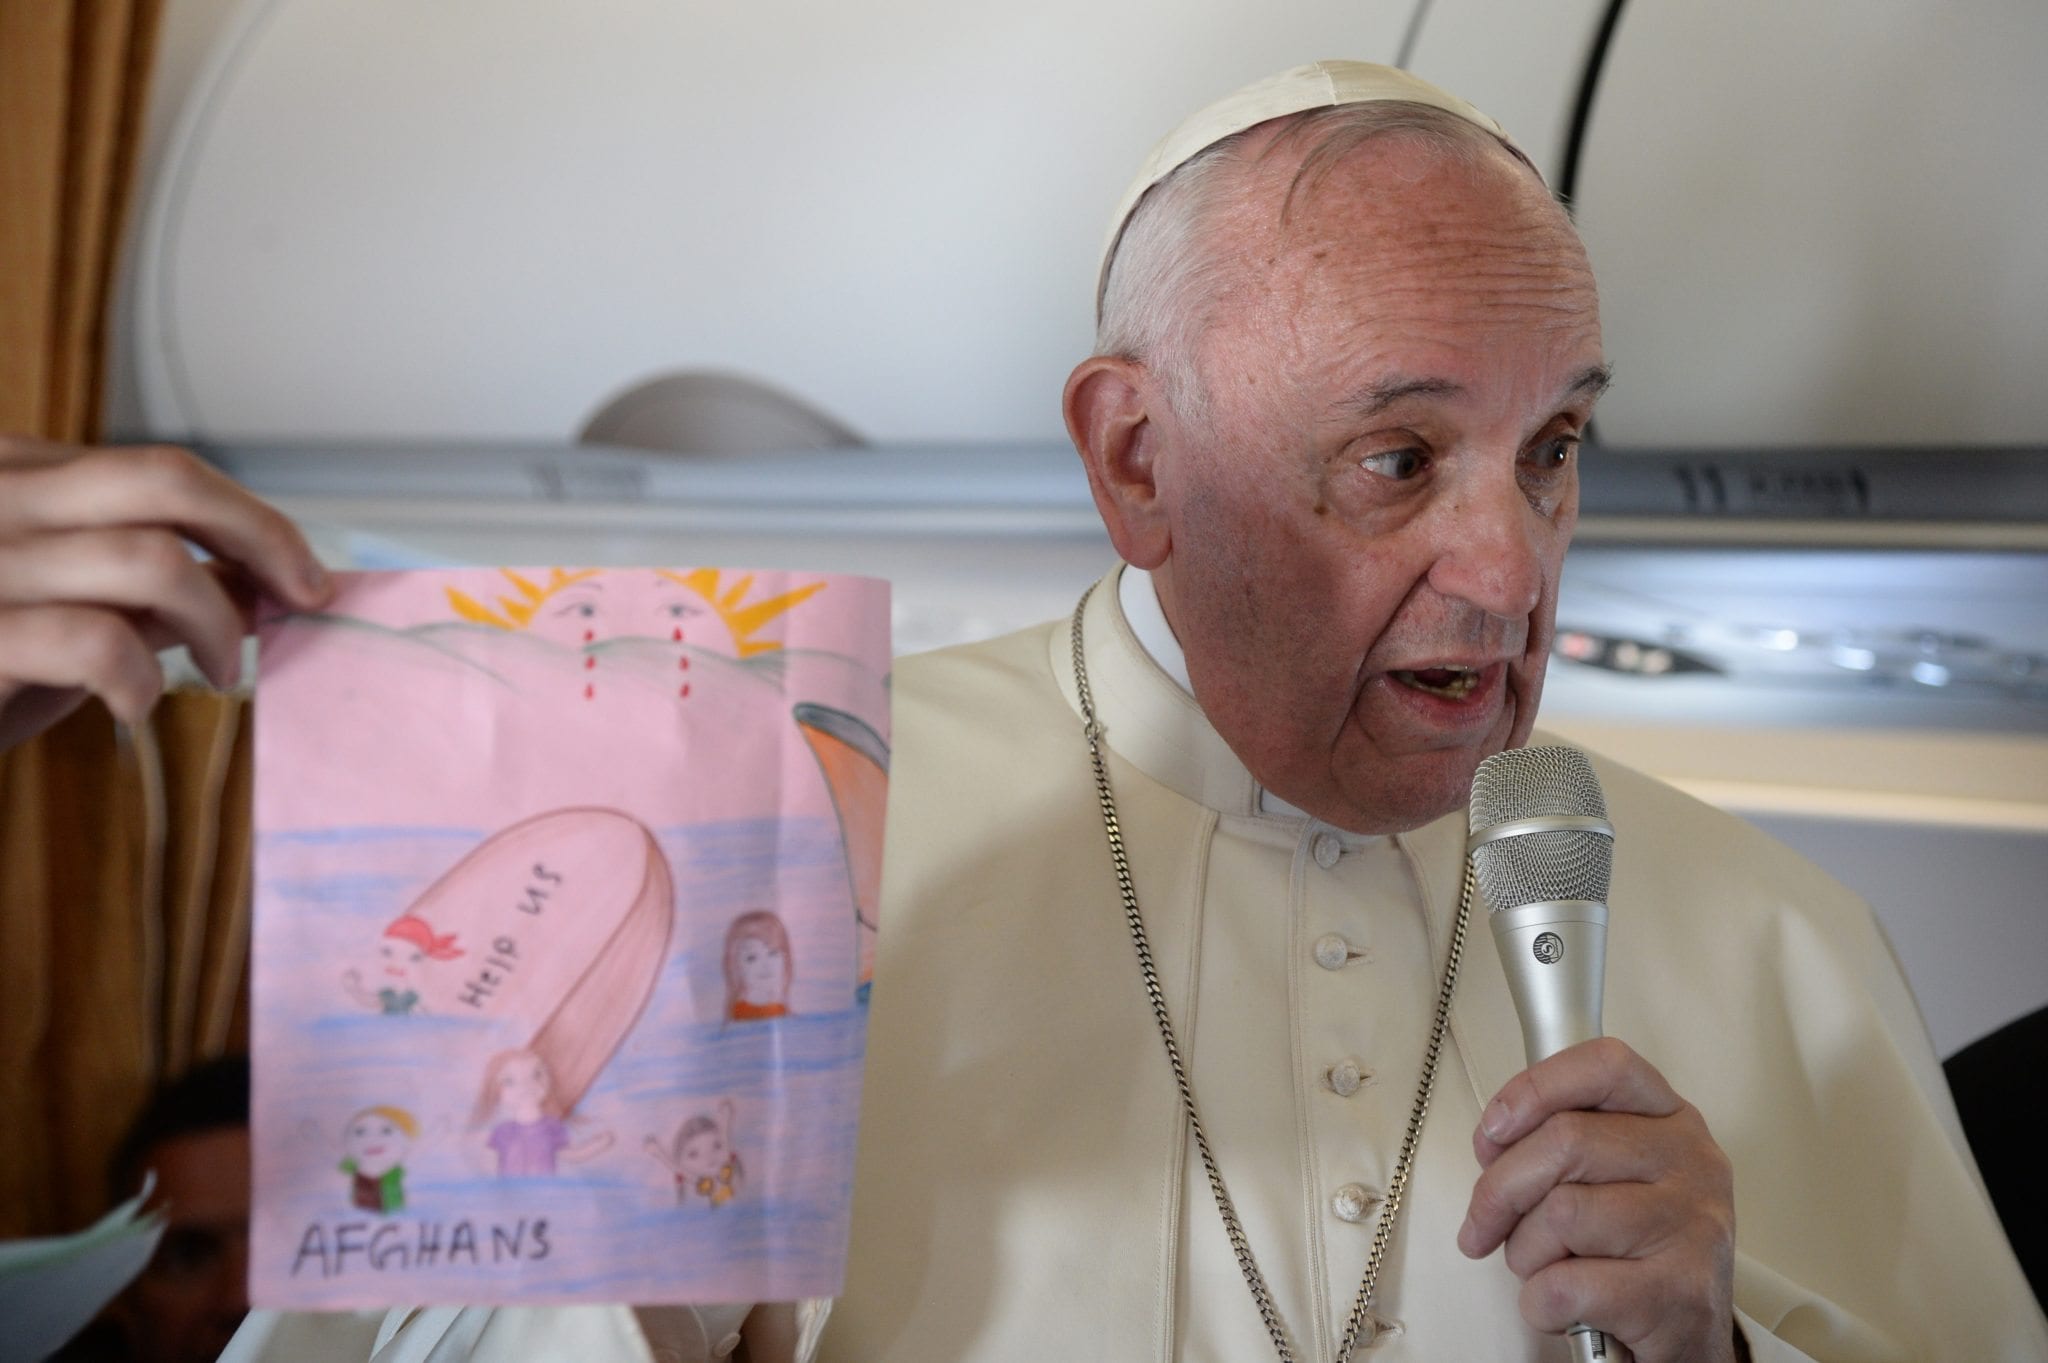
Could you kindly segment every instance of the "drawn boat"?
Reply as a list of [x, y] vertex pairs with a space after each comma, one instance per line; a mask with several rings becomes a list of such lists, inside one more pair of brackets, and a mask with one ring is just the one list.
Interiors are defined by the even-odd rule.
[[877, 930], [882, 848], [888, 779], [889, 747], [876, 730], [852, 713], [812, 702], [795, 704], [792, 715], [820, 765], [832, 795], [842, 837], [855, 907], [858, 960], [857, 1000], [865, 1004], [871, 991]]
[[462, 955], [425, 971], [420, 990], [427, 1008], [436, 1015], [503, 1020], [505, 1046], [529, 1048], [546, 1062], [563, 1107], [572, 1109], [643, 1011], [664, 960], [675, 916], [672, 877], [666, 858], [647, 827], [629, 815], [609, 808], [577, 807], [537, 815], [493, 834], [436, 881], [408, 910], [441, 934], [452, 935]]

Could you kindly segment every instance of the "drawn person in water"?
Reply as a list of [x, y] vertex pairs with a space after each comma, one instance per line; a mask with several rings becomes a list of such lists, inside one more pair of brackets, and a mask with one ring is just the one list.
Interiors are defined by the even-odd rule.
[[793, 962], [788, 933], [780, 918], [770, 910], [754, 910], [736, 917], [728, 928], [724, 951], [724, 972], [727, 988], [726, 1018], [731, 1021], [779, 1018], [789, 1014], [788, 999], [793, 971]]
[[497, 1174], [502, 1177], [555, 1175], [558, 1160], [574, 1163], [590, 1159], [612, 1146], [614, 1137], [610, 1131], [598, 1131], [578, 1141], [571, 1136], [571, 1117], [556, 1092], [553, 1076], [542, 1057], [530, 1050], [512, 1050], [498, 1053], [488, 1062], [471, 1126], [485, 1128], [481, 1144], [495, 1156]]
[[653, 1134], [646, 1137], [643, 1149], [672, 1174], [677, 1205], [688, 1205], [693, 1197], [700, 1198], [716, 1209], [735, 1198], [743, 1180], [742, 1160], [733, 1146], [732, 1135], [735, 1108], [728, 1098], [719, 1102], [716, 1115], [701, 1112], [682, 1122], [670, 1147], [665, 1147]]
[[419, 1132], [417, 1119], [406, 1110], [391, 1106], [379, 1105], [364, 1108], [351, 1116], [343, 1132], [344, 1157], [338, 1168], [352, 1177], [351, 1203], [358, 1208], [388, 1216], [404, 1209], [405, 1203], [403, 1162]]
[[438, 936], [422, 918], [408, 912], [391, 921], [379, 942], [379, 958], [374, 989], [365, 984], [361, 972], [352, 967], [341, 976], [344, 989], [359, 1003], [385, 1015], [405, 1016], [426, 1011], [421, 1005], [418, 983], [420, 969], [425, 960], [448, 961], [464, 955], [453, 934]]

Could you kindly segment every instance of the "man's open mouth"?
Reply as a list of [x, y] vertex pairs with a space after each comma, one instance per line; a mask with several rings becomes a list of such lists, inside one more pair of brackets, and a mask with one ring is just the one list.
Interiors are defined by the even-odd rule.
[[1452, 700], [1461, 700], [1469, 696], [1478, 685], [1482, 675], [1477, 669], [1446, 665], [1421, 669], [1395, 669], [1389, 674], [1401, 684], [1426, 693]]

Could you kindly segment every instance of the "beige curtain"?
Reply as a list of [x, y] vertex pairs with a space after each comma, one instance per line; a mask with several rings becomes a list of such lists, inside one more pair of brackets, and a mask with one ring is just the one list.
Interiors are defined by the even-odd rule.
[[[104, 709], [89, 706], [43, 737], [0, 759], [0, 1236], [75, 1228], [101, 1208], [106, 1154], [154, 1080], [200, 1054], [232, 1045], [245, 950], [246, 832], [223, 834], [221, 811], [246, 806], [246, 752], [236, 703], [195, 696], [164, 705], [151, 727], [122, 743]], [[110, 295], [133, 182], [161, 0], [0, 0], [0, 430], [81, 442], [99, 437]]]
[[116, 255], [129, 205], [161, 0], [0, 0], [0, 358], [0, 430], [73, 440], [94, 439], [100, 431], [107, 317]]
[[191, 692], [166, 697], [146, 727], [123, 733], [97, 704], [0, 758], [0, 1237], [80, 1227], [105, 1207], [105, 1168], [113, 1147], [153, 1084], [203, 1058], [246, 1048], [250, 875], [250, 742], [247, 705], [238, 698]]

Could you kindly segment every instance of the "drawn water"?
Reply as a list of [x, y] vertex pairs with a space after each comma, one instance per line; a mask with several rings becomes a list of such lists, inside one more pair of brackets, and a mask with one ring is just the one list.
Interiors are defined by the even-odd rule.
[[[784, 1299], [833, 1293], [842, 1275], [866, 1013], [854, 1003], [857, 946], [840, 829], [830, 818], [763, 818], [655, 830], [675, 882], [675, 926], [649, 1001], [566, 1121], [574, 1145], [610, 1135], [609, 1146], [548, 1176], [500, 1178], [487, 1142], [494, 1119], [482, 1094], [486, 1058], [527, 1044], [507, 1023], [450, 1010], [396, 1014], [372, 1010], [342, 985], [347, 971], [371, 972], [384, 928], [491, 830], [382, 828], [263, 835], [258, 844], [258, 892], [266, 913], [290, 916], [295, 931], [260, 935], [254, 978], [259, 1012], [291, 1022], [258, 1035], [258, 1182], [268, 1192], [257, 1227], [256, 1298], [274, 1286], [300, 1293], [315, 1279], [327, 1305], [607, 1299], [652, 1302]], [[750, 1022], [726, 1018], [725, 935], [736, 915], [766, 907], [780, 914], [792, 939], [788, 1016]], [[417, 1123], [403, 1161], [401, 1210], [362, 1208], [344, 1159], [343, 1128], [364, 1109], [396, 1109]], [[671, 1152], [686, 1120], [717, 1113], [729, 1103], [736, 1190], [715, 1205], [643, 1148], [650, 1137]], [[418, 970], [477, 969], [468, 958], [419, 963]]]

